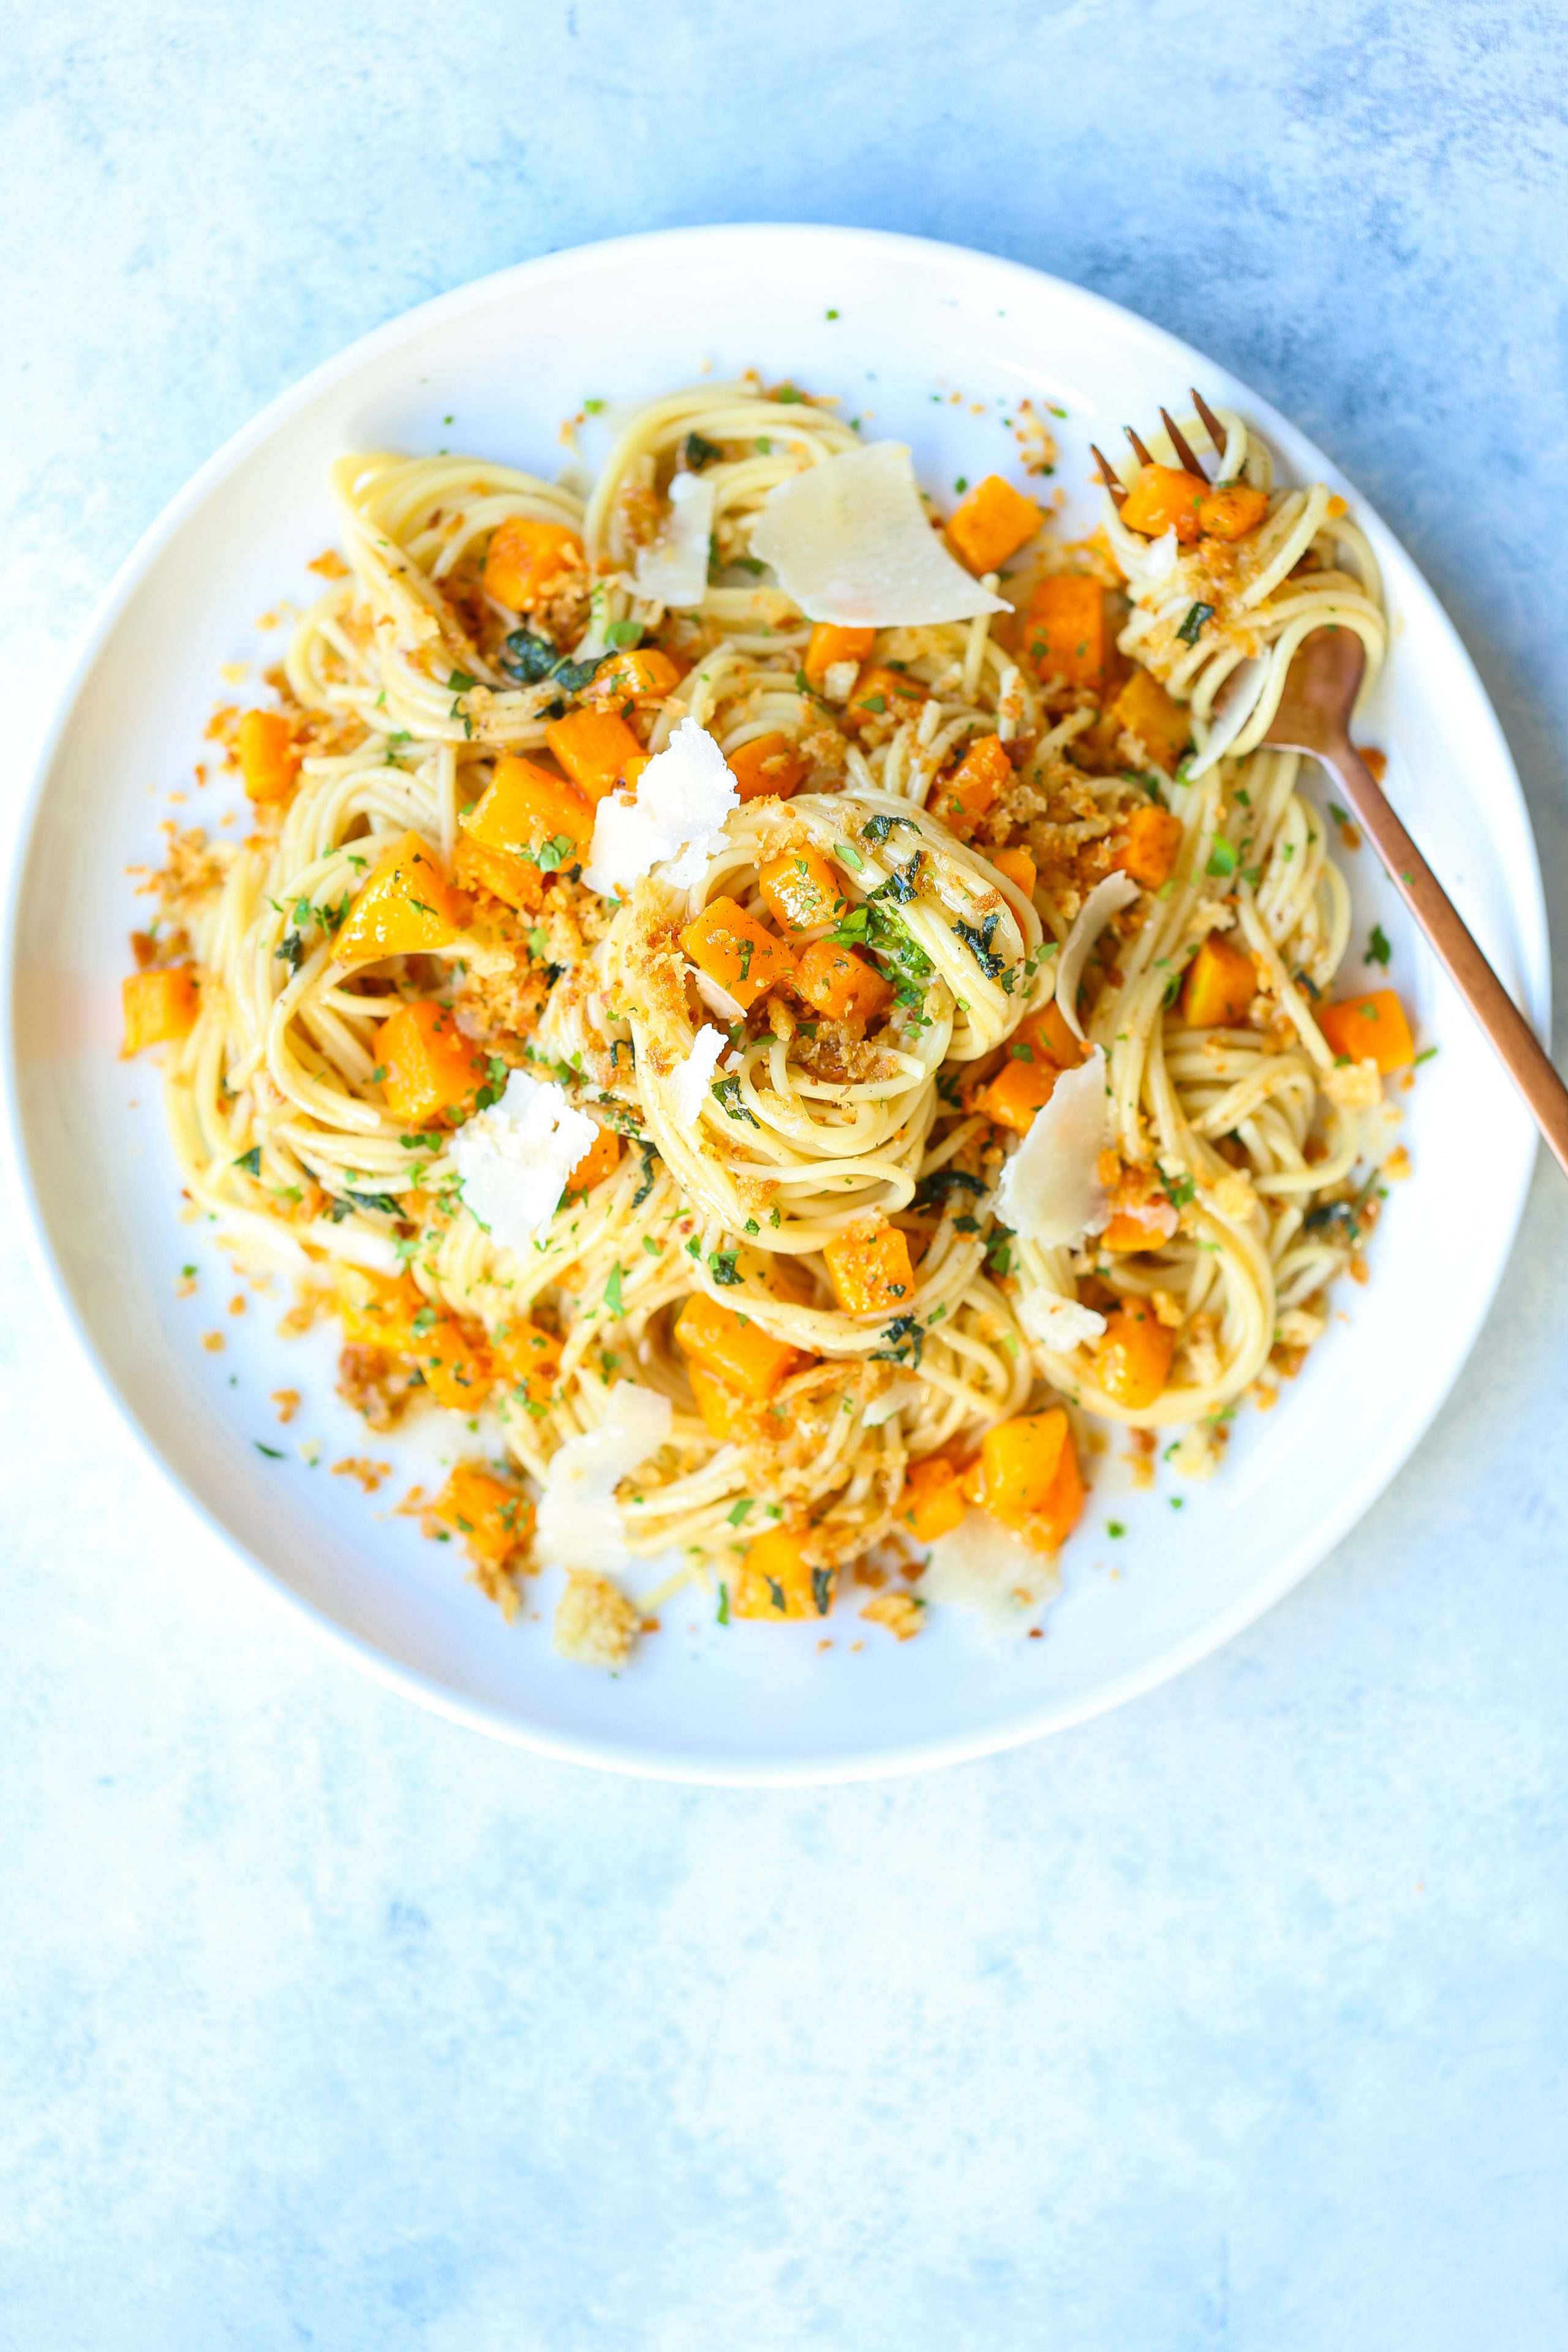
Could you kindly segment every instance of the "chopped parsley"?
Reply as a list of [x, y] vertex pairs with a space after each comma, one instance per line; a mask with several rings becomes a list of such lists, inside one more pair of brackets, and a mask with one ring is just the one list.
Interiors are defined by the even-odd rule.
[[1372, 929], [1364, 959], [1366, 962], [1387, 967], [1390, 961], [1392, 950], [1391, 943], [1379, 924], [1374, 923]]
[[1195, 600], [1190, 607], [1177, 632], [1178, 638], [1191, 647], [1195, 646], [1205, 624], [1212, 617], [1215, 608], [1212, 604]]

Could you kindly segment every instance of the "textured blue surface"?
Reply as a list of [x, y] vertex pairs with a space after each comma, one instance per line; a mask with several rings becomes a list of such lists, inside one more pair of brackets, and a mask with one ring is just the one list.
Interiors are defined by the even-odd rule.
[[[1568, 1195], [1544, 1169], [1499, 1305], [1458, 1393], [1384, 1503], [1308, 1585], [1220, 1657], [1119, 1717], [1003, 1761], [886, 1788], [763, 1796], [625, 1784], [532, 1762], [417, 1713], [321, 1655], [212, 1559], [178, 1545], [51, 1334], [14, 1243], [4, 1244], [0, 1379], [0, 2347], [574, 2352], [584, 2347], [1560, 2347], [1568, 2338], [1568, 1544], [1563, 1430]], [[1329, 446], [1415, 551], [1475, 651], [1524, 772], [1555, 911], [1568, 885], [1566, 121], [1562, 8], [1085, 1], [950, 12], [800, 0], [787, 12], [613, 5], [100, 5], [9, 11], [0, 52], [0, 343], [6, 741], [22, 742], [106, 573], [198, 461], [295, 374], [414, 300], [521, 257], [638, 226], [741, 217], [842, 219], [970, 241], [1090, 283], [1213, 350]]]

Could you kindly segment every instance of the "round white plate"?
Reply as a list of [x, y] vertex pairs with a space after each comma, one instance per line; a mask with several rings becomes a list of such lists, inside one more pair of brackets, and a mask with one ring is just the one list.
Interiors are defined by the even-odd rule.
[[[589, 397], [620, 403], [751, 366], [841, 395], [872, 435], [904, 437], [938, 498], [1016, 457], [998, 412], [1026, 396], [1054, 415], [1069, 515], [1089, 516], [1088, 445], [1184, 404], [1189, 384], [1240, 407], [1268, 436], [1288, 477], [1327, 479], [1348, 496], [1383, 562], [1393, 628], [1392, 659], [1360, 735], [1391, 751], [1390, 793], [1506, 981], [1544, 1029], [1550, 981], [1541, 880], [1521, 794], [1496, 719], [1454, 630], [1408, 558], [1329, 459], [1223, 369], [1106, 300], [1024, 268], [948, 247], [862, 231], [745, 226], [651, 235], [547, 257], [441, 298], [370, 336], [278, 401], [198, 473], [131, 556], [99, 611], [40, 752], [10, 899], [9, 1098], [16, 1166], [45, 1283], [139, 1447], [176, 1499], [345, 1657], [464, 1721], [557, 1756], [674, 1778], [785, 1781], [868, 1775], [989, 1752], [1089, 1716], [1172, 1675], [1255, 1618], [1317, 1562], [1395, 1474], [1454, 1381], [1498, 1286], [1530, 1177], [1534, 1134], [1502, 1073], [1363, 852], [1347, 860], [1359, 902], [1347, 983], [1374, 917], [1394, 941], [1392, 977], [1436, 1053], [1402, 1102], [1415, 1181], [1396, 1190], [1371, 1246], [1371, 1286], [1342, 1286], [1331, 1330], [1273, 1412], [1242, 1412], [1220, 1476], [1135, 1493], [1117, 1440], [1105, 1452], [1044, 1638], [1000, 1648], [950, 1612], [904, 1646], [841, 1609], [826, 1628], [718, 1627], [709, 1601], [683, 1593], [617, 1679], [557, 1660], [543, 1616], [509, 1627], [465, 1580], [455, 1550], [428, 1543], [389, 1506], [430, 1461], [434, 1439], [378, 1441], [334, 1399], [329, 1336], [277, 1337], [279, 1294], [235, 1318], [216, 1229], [184, 1223], [152, 1066], [118, 1061], [120, 984], [139, 907], [126, 867], [161, 859], [159, 821], [216, 822], [226, 787], [193, 782], [223, 663], [279, 659], [281, 633], [258, 633], [258, 617], [320, 587], [305, 565], [335, 537], [327, 468], [343, 450], [462, 448], [548, 474], [563, 457], [558, 426]], [[347, 1454], [391, 1460], [395, 1473], [372, 1501], [328, 1465]], [[280, 1386], [304, 1391], [300, 1418], [282, 1431], [267, 1399]], [[200, 1265], [195, 1296], [176, 1297], [179, 1268]]]

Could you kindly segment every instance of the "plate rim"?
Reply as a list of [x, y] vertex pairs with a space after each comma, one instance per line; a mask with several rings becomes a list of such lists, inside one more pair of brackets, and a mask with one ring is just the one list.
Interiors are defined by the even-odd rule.
[[[492, 1703], [461, 1695], [350, 1630], [291, 1586], [198, 1500], [154, 1444], [97, 1353], [49, 1240], [26, 1144], [15, 1014], [22, 887], [42, 812], [45, 788], [81, 690], [122, 612], [169, 541], [255, 450], [333, 384], [407, 340], [513, 291], [582, 274], [585, 263], [702, 247], [814, 244], [934, 261], [1038, 290], [1159, 344], [1180, 367], [1220, 365], [1164, 327], [1090, 288], [981, 248], [892, 231], [823, 223], [736, 222], [649, 230], [573, 246], [488, 273], [404, 310], [340, 349], [274, 395], [204, 460], [151, 520], [116, 569], [83, 625], [27, 753], [6, 834], [0, 939], [0, 1151], [21, 1218], [26, 1255], [53, 1318], [135, 1459], [229, 1566], [335, 1654], [390, 1690], [463, 1727], [552, 1760], [685, 1785], [795, 1786], [844, 1784], [931, 1769], [1009, 1751], [1093, 1718], [1170, 1681], [1231, 1641], [1275, 1605], [1321, 1563], [1394, 1481], [1448, 1398], [1496, 1301], [1524, 1212], [1538, 1151], [1533, 1132], [1521, 1150], [1500, 1232], [1495, 1277], [1370, 1465], [1326, 1518], [1226, 1609], [1143, 1661], [986, 1728], [891, 1743], [835, 1759], [718, 1759], [673, 1748], [629, 1746], [527, 1721]], [[1449, 655], [1468, 676], [1510, 787], [1527, 856], [1510, 898], [1525, 1006], [1547, 1046], [1551, 1041], [1551, 955], [1544, 888], [1530, 812], [1508, 740], [1472, 656], [1436, 590], [1379, 511], [1310, 437], [1227, 366], [1266, 432], [1308, 445], [1387, 536], [1424, 590]]]

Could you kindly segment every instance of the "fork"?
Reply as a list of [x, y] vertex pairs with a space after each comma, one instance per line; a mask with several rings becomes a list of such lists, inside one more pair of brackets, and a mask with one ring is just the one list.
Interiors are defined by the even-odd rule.
[[[1364, 668], [1365, 648], [1354, 630], [1323, 627], [1306, 636], [1290, 664], [1280, 701], [1259, 745], [1310, 755], [1324, 768], [1355, 814], [1405, 904], [1515, 1082], [1559, 1165], [1568, 1174], [1568, 1088], [1351, 740], [1350, 721]], [[1167, 410], [1161, 409], [1162, 421], [1180, 466], [1203, 480], [1208, 477]], [[1193, 405], [1219, 453], [1226, 436], [1221, 422], [1194, 389]], [[1127, 493], [1101, 452], [1090, 445], [1103, 480], [1118, 508]], [[1142, 465], [1155, 462], [1131, 427], [1123, 428]]]

